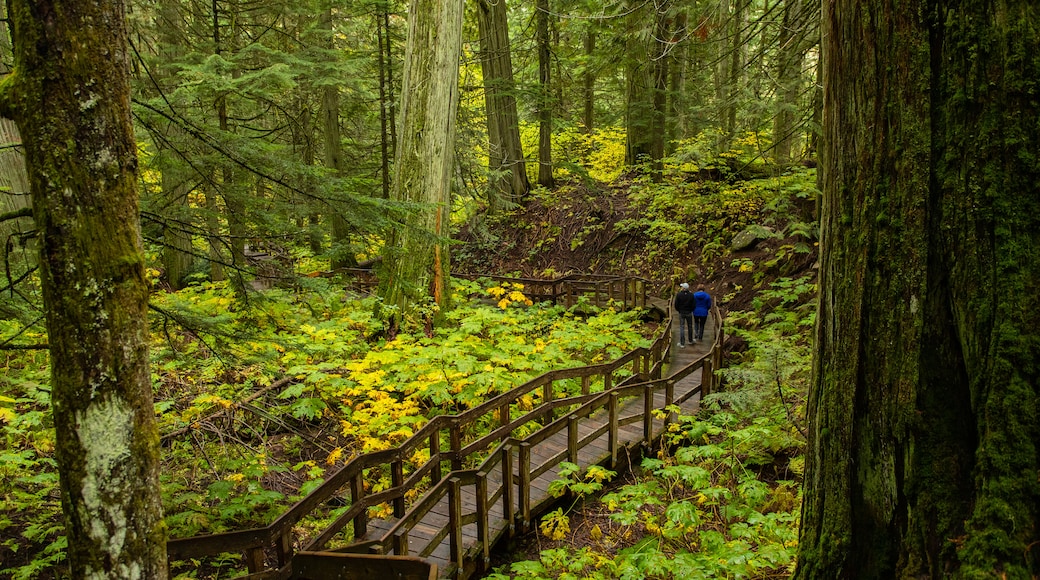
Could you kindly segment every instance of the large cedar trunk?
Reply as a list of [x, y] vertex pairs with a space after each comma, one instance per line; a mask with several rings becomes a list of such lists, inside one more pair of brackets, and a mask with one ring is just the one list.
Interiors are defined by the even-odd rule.
[[130, 112], [126, 21], [124, 2], [45, 1], [8, 0], [15, 50], [16, 73], [4, 84], [0, 102], [4, 113], [18, 122], [23, 140], [41, 252], [40, 268], [51, 357], [51, 388], [56, 437], [56, 452], [68, 543], [71, 578], [164, 578], [168, 577], [158, 481], [158, 436], [152, 399], [147, 342], [147, 290], [137, 204], [137, 157]]
[[461, 48], [463, 0], [412, 0], [409, 10], [408, 36], [403, 74], [400, 138], [396, 153], [391, 198], [396, 201], [422, 204], [421, 208], [409, 214], [403, 224], [389, 232], [384, 257], [384, 270], [381, 282], [381, 294], [385, 303], [397, 308], [396, 319], [411, 312], [428, 297], [442, 308], [448, 307], [450, 295], [448, 291], [449, 255], [447, 242], [451, 199], [450, 193], [454, 158], [455, 125], [458, 102], [458, 67]]
[[797, 578], [1005, 577], [1026, 579], [1040, 574], [1038, 450], [1040, 430], [1040, 145], [1035, 133], [1040, 123], [1040, 35], [1038, 10], [1032, 2], [953, 2], [940, 6], [924, 1], [897, 3], [877, 0], [863, 3], [824, 3], [824, 112], [821, 282], [814, 378], [809, 404], [811, 424]]

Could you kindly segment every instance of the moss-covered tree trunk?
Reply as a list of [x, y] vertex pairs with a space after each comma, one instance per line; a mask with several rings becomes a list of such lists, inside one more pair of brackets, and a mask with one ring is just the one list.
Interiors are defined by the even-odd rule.
[[814, 378], [809, 400], [810, 434], [797, 578], [1032, 578], [1040, 574], [1040, 392], [1040, 82], [1040, 13], [1034, 2], [873, 2], [823, 4], [824, 118], [821, 282]]
[[2, 86], [0, 101], [4, 114], [16, 120], [22, 133], [41, 254], [41, 274], [51, 358], [52, 401], [56, 433], [56, 452], [68, 542], [69, 561], [72, 578], [167, 578], [167, 568], [158, 479], [158, 439], [150, 381], [146, 320], [148, 293], [138, 219], [136, 145], [131, 124], [125, 4], [117, 0], [104, 2], [8, 0], [14, 45], [15, 72]]
[[408, 36], [403, 73], [401, 116], [391, 192], [392, 200], [422, 205], [418, 210], [410, 213], [403, 224], [389, 232], [385, 252], [380, 294], [386, 304], [397, 308], [396, 321], [413, 313], [430, 299], [442, 309], [449, 305], [448, 277], [450, 270], [448, 239], [456, 116], [458, 101], [458, 70], [461, 45], [463, 0], [412, 0], [408, 11]]

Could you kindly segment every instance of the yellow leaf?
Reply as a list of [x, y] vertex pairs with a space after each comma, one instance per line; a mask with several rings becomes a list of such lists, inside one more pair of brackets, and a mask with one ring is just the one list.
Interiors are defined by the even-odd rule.
[[595, 541], [600, 541], [603, 535], [603, 532], [598, 524], [593, 526], [590, 530], [589, 534], [591, 538]]
[[343, 451], [342, 447], [337, 447], [327, 456], [326, 462], [328, 465], [332, 465], [336, 463], [342, 457]]

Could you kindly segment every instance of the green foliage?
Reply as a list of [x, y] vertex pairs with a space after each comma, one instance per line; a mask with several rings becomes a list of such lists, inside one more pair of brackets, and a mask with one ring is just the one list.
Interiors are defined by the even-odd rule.
[[[797, 170], [774, 178], [726, 181], [690, 179], [684, 165], [667, 165], [662, 180], [655, 181], [646, 174], [633, 183], [628, 197], [635, 210], [631, 217], [618, 221], [615, 227], [620, 232], [628, 232], [650, 238], [646, 262], [670, 264], [676, 255], [693, 248], [700, 248], [701, 263], [707, 265], [726, 255], [732, 237], [749, 226], [769, 224], [790, 230], [789, 234], [812, 233], [812, 229], [790, 213], [795, 199], [809, 191], [814, 191], [814, 170]], [[803, 253], [811, 249], [805, 242], [785, 249], [770, 266], [776, 266], [795, 253]], [[662, 270], [662, 277], [671, 273]]]
[[[603, 183], [610, 183], [618, 178], [625, 166], [625, 134], [621, 129], [614, 127], [597, 128], [590, 133], [585, 132], [580, 126], [569, 124], [554, 128], [553, 141], [553, 157], [559, 165], [554, 172], [557, 178], [576, 176], [585, 180], [591, 179]], [[539, 128], [537, 124], [523, 122], [520, 127], [522, 145], [525, 151], [537, 151]], [[528, 174], [536, 177], [538, 169], [536, 162], [528, 163]]]
[[[774, 416], [748, 420], [723, 411], [700, 418], [683, 417], [671, 432], [671, 443], [680, 445], [675, 454], [644, 459], [641, 479], [600, 497], [597, 507], [586, 507], [586, 512], [601, 512], [608, 516], [586, 532], [593, 545], [573, 549], [565, 540], [576, 531], [562, 508], [545, 516], [540, 527], [543, 534], [551, 540], [562, 540], [556, 547], [542, 551], [539, 560], [516, 562], [499, 570], [497, 578], [547, 579], [560, 577], [595, 578], [767, 578], [789, 573], [793, 567], [797, 538], [799, 475], [783, 458], [799, 453], [804, 441], [790, 433], [790, 425]], [[577, 470], [564, 468], [567, 478], [572, 478]]]
[[[553, 544], [535, 560], [515, 562], [499, 569], [491, 578], [506, 579], [600, 578], [605, 579], [650, 578], [775, 578], [792, 573], [797, 545], [804, 438], [796, 426], [802, 410], [794, 403], [805, 399], [809, 359], [806, 347], [812, 323], [811, 310], [806, 307], [816, 290], [810, 278], [782, 279], [757, 294], [756, 311], [731, 313], [728, 322], [750, 345], [743, 358], [722, 371], [726, 390], [708, 397], [699, 416], [682, 416], [665, 432], [663, 451], [642, 461], [642, 473], [636, 480], [596, 499], [586, 499], [581, 520], [562, 508], [542, 519], [541, 532]], [[564, 463], [551, 491], [572, 490], [581, 480], [576, 467]], [[776, 382], [782, 384], [785, 398], [777, 397]]]
[[[300, 291], [271, 290], [243, 304], [227, 283], [201, 282], [175, 293], [153, 295], [152, 348], [156, 414], [164, 440], [161, 482], [166, 521], [172, 538], [264, 525], [317, 485], [327, 473], [358, 454], [399, 444], [435, 415], [460, 412], [548, 370], [600, 362], [646, 344], [637, 315], [604, 308], [590, 314], [532, 303], [523, 293], [523, 285], [455, 280], [452, 288], [458, 305], [430, 335], [402, 333], [387, 341], [374, 298], [352, 296], [325, 279], [310, 279]], [[6, 445], [0, 455], [0, 534], [5, 574], [28, 578], [61, 565], [64, 549], [48, 392], [49, 372], [45, 351], [7, 351], [0, 377], [0, 421]], [[389, 485], [390, 474], [372, 473], [367, 484], [377, 491]], [[332, 510], [300, 525], [317, 528], [338, 514]], [[578, 394], [582, 385], [572, 380], [559, 395]], [[283, 377], [282, 389], [261, 390]], [[593, 471], [587, 486], [604, 475]], [[525, 400], [532, 407], [539, 393]], [[184, 562], [179, 572], [195, 565]]]

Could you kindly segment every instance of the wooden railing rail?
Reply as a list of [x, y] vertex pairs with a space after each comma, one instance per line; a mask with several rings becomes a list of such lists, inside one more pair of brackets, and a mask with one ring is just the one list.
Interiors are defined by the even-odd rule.
[[[669, 378], [619, 386], [607, 391], [557, 400], [564, 405], [579, 405], [564, 416], [525, 438], [506, 437], [478, 468], [451, 472], [418, 502], [384, 535], [370, 544], [372, 550], [388, 554], [407, 555], [411, 549], [424, 557], [432, 553], [448, 534], [461, 532], [450, 527], [474, 523], [478, 525], [478, 550], [483, 560], [487, 560], [490, 547], [486, 537], [491, 526], [489, 507], [501, 499], [506, 522], [512, 522], [518, 514], [521, 526], [529, 528], [533, 520], [530, 489], [531, 482], [558, 465], [562, 461], [577, 462], [579, 451], [607, 433], [611, 467], [616, 466], [619, 453], [617, 430], [625, 425], [644, 421], [645, 441], [654, 440], [653, 417], [646, 409], [654, 410], [645, 401], [651, 400], [655, 391], [663, 389], [666, 393], [666, 406], [681, 403], [700, 392], [699, 388], [686, 393], [682, 399], [676, 400], [672, 395], [672, 389], [678, 380], [710, 364], [710, 352], [691, 363]], [[447, 495], [456, 493], [451, 485], [474, 487], [477, 509], [469, 516], [456, 521], [452, 518], [421, 546], [414, 546], [408, 533]], [[536, 465], [531, 463], [531, 449], [565, 430], [567, 434], [567, 447]], [[600, 411], [608, 413], [608, 421], [602, 426], [579, 437], [578, 421]], [[625, 417], [618, 416], [620, 399], [644, 397], [644, 410]], [[500, 476], [495, 489], [487, 489], [487, 477], [497, 469]], [[518, 504], [514, 507], [511, 486], [501, 482], [519, 482]], [[455, 552], [452, 548], [453, 564], [461, 567], [462, 559], [455, 560]], [[666, 430], [671, 418], [666, 415], [661, 431]], [[512, 457], [518, 455], [514, 473]], [[308, 549], [321, 548], [315, 542]], [[453, 479], [457, 484], [445, 483]]]
[[[171, 561], [239, 551], [243, 553], [250, 573], [264, 571], [267, 559], [273, 560], [275, 570], [284, 570], [294, 551], [293, 527], [301, 519], [331, 500], [347, 499], [343, 488], [348, 488], [350, 506], [326, 530], [311, 540], [305, 551], [320, 551], [350, 523], [355, 539], [367, 534], [367, 514], [370, 507], [389, 502], [397, 521], [391, 533], [365, 545], [373, 552], [407, 554], [410, 530], [446, 493], [450, 498], [452, 519], [452, 555], [454, 560], [462, 524], [477, 523], [480, 539], [488, 535], [488, 505], [501, 500], [511, 528], [514, 510], [519, 509], [525, 526], [531, 521], [529, 482], [553, 465], [550, 461], [534, 467], [530, 466], [530, 447], [554, 433], [569, 429], [567, 457], [575, 460], [577, 451], [609, 430], [612, 465], [618, 460], [617, 428], [644, 419], [647, 436], [652, 435], [650, 412], [631, 417], [618, 417], [619, 399], [642, 395], [645, 409], [651, 409], [654, 390], [665, 388], [669, 402], [674, 381], [704, 367], [705, 393], [711, 388], [709, 371], [721, 365], [721, 319], [716, 308], [713, 313], [718, 331], [711, 351], [667, 380], [660, 379], [670, 345], [672, 321], [669, 315], [649, 348], [636, 348], [609, 363], [549, 371], [460, 414], [434, 417], [398, 447], [355, 457], [266, 527], [172, 540], [167, 545]], [[613, 300], [632, 308], [648, 305], [645, 280], [608, 277], [588, 277], [578, 280], [567, 277], [553, 281], [552, 300], [576, 300], [583, 293], [592, 293], [594, 302]], [[577, 440], [577, 419], [602, 410], [610, 414], [610, 422], [595, 435], [589, 434]], [[364, 472], [390, 469], [391, 487], [376, 493], [365, 494]], [[465, 486], [473, 486], [480, 510], [464, 518], [453, 516], [459, 507], [458, 492]], [[498, 466], [502, 481], [518, 483], [520, 498], [513, 498], [513, 486], [500, 484], [488, 491], [487, 475]], [[499, 425], [489, 433], [466, 440], [466, 430], [482, 420]], [[406, 510], [405, 493], [424, 484], [430, 486], [425, 495]], [[557, 393], [557, 382], [581, 379], [580, 394]], [[516, 429], [534, 423], [545, 425], [524, 439], [513, 438]], [[520, 398], [539, 390], [531, 409], [520, 409]], [[422, 465], [409, 466], [410, 459], [423, 450], [429, 457]], [[602, 381], [602, 390], [591, 392], [592, 381]], [[426, 555], [439, 545], [439, 539], [422, 550]], [[528, 284], [545, 282], [520, 279], [530, 297]], [[478, 468], [463, 469], [465, 464], [480, 461]], [[480, 546], [485, 558], [489, 545]]]

